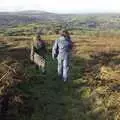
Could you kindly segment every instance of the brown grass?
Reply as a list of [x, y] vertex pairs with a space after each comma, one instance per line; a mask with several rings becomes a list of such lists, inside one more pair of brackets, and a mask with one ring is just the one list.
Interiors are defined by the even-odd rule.
[[[87, 85], [89, 86], [88, 91], [90, 88], [91, 96], [90, 94], [91, 108], [94, 110], [86, 114], [88, 115], [95, 114], [99, 113], [98, 116], [98, 120], [101, 120], [101, 118], [105, 118], [102, 120], [119, 120], [120, 116], [120, 63], [120, 37], [96, 37], [76, 36], [72, 36], [73, 44], [73, 52], [75, 56], [83, 58], [88, 62], [84, 63], [86, 64], [83, 78], [87, 81]], [[32, 38], [27, 37], [11, 37], [9, 38], [5, 37], [1, 37], [0, 40], [0, 44], [4, 45], [6, 47], [3, 47], [0, 51], [0, 80], [2, 77], [2, 85], [0, 88], [1, 95], [3, 93], [7, 86], [8, 87], [14, 84], [19, 83], [19, 79], [20, 80], [26, 79], [22, 76], [25, 74], [21, 73], [23, 75], [18, 75], [23, 67], [20, 65], [21, 67], [16, 69], [15, 65], [18, 63], [24, 64], [26, 58], [28, 63], [30, 50], [29, 52], [29, 49]], [[44, 36], [42, 37], [46, 40], [51, 40], [46, 43], [53, 44], [53, 40], [54, 40], [58, 37], [56, 36]], [[16, 96], [14, 97], [15, 101], [21, 101], [19, 97], [20, 96]], [[15, 75], [13, 69], [11, 72], [11, 68], [17, 70], [17, 72]], [[10, 73], [7, 75], [5, 75], [8, 71], [10, 68]], [[3, 65], [6, 64], [7, 66]]]

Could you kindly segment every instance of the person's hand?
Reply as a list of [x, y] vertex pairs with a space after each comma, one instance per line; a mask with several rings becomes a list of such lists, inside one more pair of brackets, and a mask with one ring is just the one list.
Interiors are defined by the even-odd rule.
[[53, 61], [55, 58], [54, 53], [52, 56]]
[[52, 56], [53, 59], [57, 58], [57, 56], [58, 55], [54, 54]]

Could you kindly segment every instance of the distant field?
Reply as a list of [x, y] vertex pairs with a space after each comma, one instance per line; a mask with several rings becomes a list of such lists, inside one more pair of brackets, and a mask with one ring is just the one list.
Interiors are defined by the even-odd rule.
[[[115, 51], [120, 49], [120, 36], [105, 36], [107, 37], [101, 36], [97, 37], [95, 36], [91, 36], [75, 35], [71, 35], [71, 38], [74, 44], [74, 48], [80, 52], [80, 53], [83, 52], [83, 53], [96, 52], [108, 50], [112, 51], [116, 50]], [[0, 39], [1, 43], [5, 44], [6, 43], [8, 45], [12, 45], [12, 44], [16, 47], [20, 46], [24, 45], [22, 46], [30, 45], [31, 42], [34, 38], [34, 36], [29, 37], [25, 36], [27, 37], [17, 36], [10, 36], [8, 37], [0, 37]], [[53, 41], [59, 38], [59, 35], [41, 35], [42, 39], [48, 42]]]

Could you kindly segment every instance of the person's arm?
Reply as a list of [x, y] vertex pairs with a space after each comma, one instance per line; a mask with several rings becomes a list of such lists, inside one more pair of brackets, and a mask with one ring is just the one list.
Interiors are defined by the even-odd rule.
[[30, 55], [31, 61], [34, 61], [34, 47], [32, 43], [31, 46], [31, 51]]
[[71, 51], [73, 47], [73, 43], [71, 39], [70, 41]]
[[55, 59], [57, 57], [58, 53], [57, 54], [58, 48], [58, 43], [57, 39], [54, 43], [52, 50], [52, 58]]
[[73, 47], [73, 43], [70, 37], [69, 40], [69, 48], [71, 51]]

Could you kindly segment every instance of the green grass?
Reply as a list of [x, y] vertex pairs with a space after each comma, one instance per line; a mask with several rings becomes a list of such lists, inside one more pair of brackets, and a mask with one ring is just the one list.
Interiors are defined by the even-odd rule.
[[[86, 81], [82, 78], [83, 71], [84, 67], [84, 63], [82, 58], [80, 61], [77, 59], [77, 62], [81, 62], [81, 67], [78, 66], [76, 62], [76, 61], [72, 61], [72, 63], [74, 67], [72, 68], [71, 69], [71, 78], [72, 80], [67, 83], [65, 83], [57, 77], [57, 70], [56, 72], [57, 66], [57, 62], [52, 60], [51, 56], [48, 56], [47, 61], [47, 73], [46, 75], [42, 75], [41, 72], [36, 70], [33, 65], [26, 68], [26, 73], [29, 77], [30, 80], [25, 83], [21, 84], [18, 88], [20, 90], [21, 90], [29, 96], [30, 96], [30, 100], [29, 98], [28, 103], [30, 102], [32, 105], [33, 110], [31, 114], [25, 117], [26, 116], [22, 115], [20, 120], [66, 120], [82, 120], [87, 119], [83, 110], [81, 109], [84, 109], [84, 106], [82, 102], [85, 98], [89, 97], [90, 91], [89, 89], [85, 88], [84, 89], [81, 87], [85, 86]], [[75, 114], [78, 114], [77, 119]], [[82, 117], [84, 119], [81, 119], [81, 115]], [[75, 105], [78, 104], [78, 106]], [[79, 93], [79, 97], [78, 95]], [[77, 109], [77, 113], [76, 112]]]
[[[84, 59], [79, 57], [75, 57], [71, 62], [70, 76], [71, 80], [69, 82], [65, 83], [57, 77], [57, 62], [56, 60], [52, 60], [51, 55], [48, 55], [47, 60], [47, 74], [42, 76], [41, 71], [36, 70], [34, 65], [27, 65], [25, 66], [26, 70], [26, 74], [29, 80], [19, 85], [16, 89], [21, 92], [25, 94], [26, 97], [24, 105], [19, 108], [19, 115], [17, 116], [17, 120], [105, 120], [110, 118], [108, 114], [106, 112], [106, 104], [101, 94], [104, 94], [103, 90], [105, 89], [103, 87], [100, 94], [97, 89], [94, 89], [89, 86], [89, 77], [87, 80], [84, 74], [85, 65], [88, 58]], [[116, 116], [114, 116], [115, 113], [113, 111], [113, 115], [111, 117], [114, 120], [115, 120]]]

